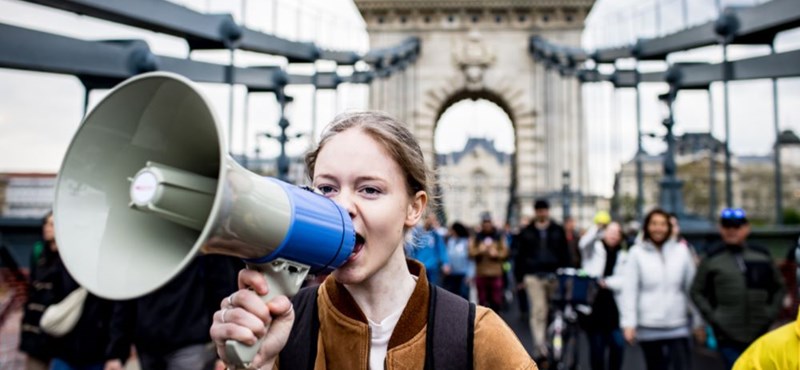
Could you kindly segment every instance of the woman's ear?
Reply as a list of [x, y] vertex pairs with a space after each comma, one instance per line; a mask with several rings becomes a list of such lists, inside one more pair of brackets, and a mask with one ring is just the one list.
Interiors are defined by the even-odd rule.
[[407, 208], [407, 215], [405, 221], [405, 227], [412, 227], [418, 224], [427, 206], [428, 201], [428, 197], [425, 191], [419, 190], [413, 197]]

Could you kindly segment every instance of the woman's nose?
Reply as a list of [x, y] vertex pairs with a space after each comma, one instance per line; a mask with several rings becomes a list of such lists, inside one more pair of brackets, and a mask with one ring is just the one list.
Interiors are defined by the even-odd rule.
[[352, 194], [345, 192], [341, 192], [334, 197], [333, 196], [333, 200], [343, 207], [348, 213], [351, 218], [354, 218], [356, 214], [356, 209], [354, 200]]

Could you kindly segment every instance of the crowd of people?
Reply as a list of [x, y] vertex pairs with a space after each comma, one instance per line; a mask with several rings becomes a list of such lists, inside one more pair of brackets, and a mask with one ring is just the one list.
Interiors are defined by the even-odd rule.
[[77, 321], [65, 332], [48, 330], [41, 320], [46, 309], [59, 303], [78, 290], [79, 286], [64, 265], [60, 256], [53, 225], [53, 214], [49, 213], [44, 217], [42, 229], [42, 242], [35, 245], [30, 265], [28, 299], [24, 306], [19, 349], [27, 355], [24, 368], [31, 370], [120, 370], [132, 358], [138, 360], [139, 367], [144, 370], [169, 369], [182, 369], [213, 370], [217, 365], [217, 357], [210, 343], [209, 329], [212, 317], [223, 297], [236, 290], [236, 275], [243, 264], [235, 258], [211, 255], [197, 257], [176, 278], [157, 290], [137, 299], [122, 301], [112, 301], [88, 293], [82, 303]]
[[[558, 280], [553, 277], [560, 269], [573, 268], [594, 279], [597, 285], [589, 310], [580, 314], [579, 326], [588, 339], [591, 369], [621, 369], [626, 345], [640, 345], [647, 369], [692, 369], [694, 345], [715, 348], [725, 368], [731, 369], [747, 347], [775, 324], [780, 310], [789, 303], [784, 278], [767, 248], [748, 242], [750, 226], [744, 210], [725, 208], [720, 215], [718, 229], [721, 241], [708, 247], [701, 254], [681, 234], [677, 217], [660, 209], [652, 209], [644, 218], [641, 230], [625, 233], [620, 223], [611, 219], [607, 212], [598, 212], [591, 226], [581, 232], [575, 230], [573, 219], [566, 219], [563, 227], [551, 218], [547, 200], [536, 200], [533, 219], [516, 230], [500, 230], [493, 225], [490, 214], [483, 214], [481, 223], [465, 238], [464, 227], [458, 220], [448, 229], [438, 226], [436, 217], [431, 216], [411, 235], [436, 235], [437, 245], [415, 236], [408, 239], [406, 249], [409, 256], [423, 261], [433, 279], [440, 275], [442, 286], [469, 299], [470, 288], [478, 304], [502, 311], [510, 302], [503, 297], [517, 297], [521, 313], [527, 317], [533, 339], [533, 356], [540, 365], [548, 362], [549, 349], [546, 338], [552, 295]], [[456, 260], [459, 274], [450, 277]], [[740, 362], [754, 360], [748, 356]], [[785, 327], [784, 336], [792, 330]]]
[[[636, 235], [628, 235], [605, 211], [597, 214], [591, 227], [579, 232], [574, 220], [566, 219], [563, 226], [550, 217], [550, 204], [542, 198], [534, 203], [534, 217], [516, 228], [495, 226], [491, 213], [482, 214], [479, 226], [455, 222], [445, 229], [428, 206], [432, 177], [414, 137], [401, 122], [378, 112], [340, 114], [326, 129], [317, 148], [305, 158], [314, 189], [339, 203], [351, 216], [358, 241], [350, 258], [317, 286], [306, 287], [292, 300], [281, 295], [265, 304], [260, 296], [270, 291], [263, 274], [243, 268], [241, 261], [221, 256], [198, 256], [175, 280], [144, 297], [117, 303], [88, 293], [76, 324], [65, 333], [50, 334], [39, 324], [46, 309], [65, 300], [79, 288], [59, 258], [51, 214], [43, 222], [43, 242], [34, 247], [20, 348], [28, 355], [26, 369], [120, 369], [134, 355], [143, 369], [208, 369], [239, 366], [225, 349], [228, 339], [259, 346], [250, 368], [414, 369], [534, 369], [547, 363], [551, 353], [546, 341], [551, 298], [563, 268], [573, 268], [597, 284], [587, 309], [580, 312], [580, 326], [589, 340], [592, 369], [621, 369], [626, 346], [638, 343], [643, 352], [647, 369], [691, 369], [692, 346], [710, 343], [709, 332], [726, 368], [797, 368], [797, 338], [792, 324], [757, 340], [771, 328], [785, 303], [785, 281], [767, 250], [747, 241], [751, 226], [743, 209], [724, 209], [719, 218], [720, 243], [699, 253], [680, 234], [677, 218], [659, 209], [649, 211]], [[498, 314], [509, 307], [514, 297], [532, 332], [532, 357]], [[794, 350], [794, 361], [780, 356]], [[775, 346], [792, 347], [779, 353]]]

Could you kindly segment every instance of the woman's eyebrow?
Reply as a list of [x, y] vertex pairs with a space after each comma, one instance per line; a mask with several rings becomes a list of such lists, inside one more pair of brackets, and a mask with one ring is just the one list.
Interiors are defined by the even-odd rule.
[[313, 181], [320, 179], [331, 181], [336, 181], [337, 179], [336, 177], [330, 174], [326, 174], [324, 173], [322, 174], [318, 174], [314, 176]]
[[378, 176], [360, 176], [356, 178], [357, 183], [358, 182], [371, 181], [388, 182], [387, 180], [382, 177]]

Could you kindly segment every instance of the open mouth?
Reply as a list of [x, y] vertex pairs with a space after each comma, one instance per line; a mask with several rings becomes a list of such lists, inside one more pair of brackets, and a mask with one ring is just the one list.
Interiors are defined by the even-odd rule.
[[349, 262], [355, 260], [359, 255], [362, 250], [365, 243], [365, 239], [361, 234], [357, 233], [356, 234], [356, 238], [354, 247], [352, 252], [347, 262]]

